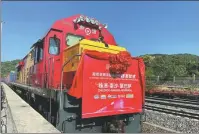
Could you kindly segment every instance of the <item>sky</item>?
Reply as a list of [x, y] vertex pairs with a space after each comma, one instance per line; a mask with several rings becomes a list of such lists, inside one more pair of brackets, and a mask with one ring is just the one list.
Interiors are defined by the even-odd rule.
[[123, 1], [109, 2], [101, 1], [80, 2], [78, 1], [74, 2], [60, 1], [56, 2], [54, 1], [18, 2], [13, 2], [4, 1], [2, 4], [2, 20], [4, 21], [2, 33], [2, 49], [1, 51], [2, 61], [5, 61], [23, 58], [29, 50], [32, 44], [34, 44], [38, 39], [42, 38], [56, 20], [68, 17], [77, 14], [83, 14], [98, 19], [100, 22], [108, 24], [108, 29], [114, 36], [118, 44], [126, 48], [133, 56], [137, 56], [147, 54], [170, 54], [187, 53], [199, 55], [199, 2], [195, 1], [190, 2], [186, 1], [163, 1], [159, 2], [155, 1], [141, 2], [137, 1], [121, 2]]

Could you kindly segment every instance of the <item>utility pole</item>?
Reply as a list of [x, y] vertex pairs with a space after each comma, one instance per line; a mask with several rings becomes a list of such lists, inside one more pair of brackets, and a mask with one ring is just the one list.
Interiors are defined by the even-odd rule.
[[[2, 99], [2, 93], [1, 84], [0, 84], [0, 107], [2, 107], [1, 104], [2, 106], [2, 102], [1, 101], [2, 101], [1, 97]], [[1, 20], [1, 31], [0, 36], [1, 34], [0, 41], [0, 50], [1, 52], [1, 47], [2, 33], [2, 26], [3, 22]], [[1, 54], [0, 56], [0, 81], [1, 83], [2, 78], [1, 80]], [[0, 132], [2, 132], [2, 127], [0, 125]], [[0, 112], [0, 122], [1, 120], [1, 110]]]
[[[0, 38], [0, 51], [2, 52], [1, 48], [2, 40], [2, 33], [3, 23], [4, 23], [1, 19], [0, 17], [1, 25]], [[0, 107], [3, 107], [1, 106], [2, 104], [1, 99], [2, 101], [1, 97], [2, 99], [2, 91], [3, 89], [1, 87], [2, 84], [0, 83]], [[0, 55], [0, 82], [2, 81], [1, 68], [1, 52]], [[0, 113], [0, 122], [2, 117], [1, 116], [1, 110]], [[0, 132], [2, 132], [2, 128], [0, 125]], [[1, 6], [2, 2], [1, 0], [0, 0], [0, 8], [2, 5]], [[1, 11], [0, 10], [0, 12], [1, 12]]]
[[[1, 48], [2, 40], [2, 32], [3, 24], [6, 22], [3, 22], [0, 18], [1, 22], [1, 26], [0, 37], [0, 51], [2, 52]], [[3, 94], [2, 93], [3, 88], [2, 90], [2, 83], [0, 83], [0, 107], [2, 107], [2, 101], [1, 103], [2, 100], [3, 95], [2, 97]], [[2, 82], [1, 67], [2, 69], [1, 62], [1, 52], [0, 55], [0, 82]], [[2, 116], [1, 111], [0, 110], [0, 122], [2, 119], [1, 120]], [[0, 127], [0, 132], [2, 132], [2, 124]], [[0, 0], [0, 5], [2, 1]], [[5, 131], [7, 131], [6, 129]]]
[[[2, 38], [2, 33], [3, 23], [5, 22], [1, 21], [1, 29], [0, 36], [1, 34], [0, 39], [0, 51], [2, 52], [1, 48]], [[1, 74], [1, 54], [0, 57], [0, 82], [2, 80], [1, 77], [2, 77]], [[0, 98], [1, 96], [1, 91], [0, 93]]]
[[[2, 24], [4, 23], [1, 21], [1, 18], [0, 18], [0, 21], [1, 21], [1, 32], [0, 32], [0, 35], [1, 35], [0, 37], [0, 51], [1, 51], [0, 53], [0, 82], [1, 82], [1, 52], [3, 52], [1, 51], [1, 40], [2, 40]], [[1, 89], [1, 83], [0, 83], [0, 107], [2, 107], [1, 105], [2, 105], [1, 99], [2, 100], [1, 98], [2, 98], [2, 94], [1, 93], [2, 92], [2, 89]], [[1, 7], [2, 7], [2, 1], [0, 0], [0, 13], [1, 13], [2, 9]], [[0, 122], [1, 122], [1, 111], [0, 111]], [[0, 132], [2, 132], [2, 127], [0, 126]], [[0, 17], [1, 17], [1, 16]]]

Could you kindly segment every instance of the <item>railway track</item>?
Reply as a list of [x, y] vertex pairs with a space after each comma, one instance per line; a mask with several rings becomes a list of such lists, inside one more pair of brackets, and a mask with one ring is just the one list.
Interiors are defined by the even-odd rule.
[[145, 107], [147, 110], [151, 110], [160, 112], [168, 114], [170, 114], [178, 116], [186, 117], [199, 120], [199, 111], [196, 110], [199, 110], [199, 102], [197, 100], [181, 99], [171, 99], [155, 97], [146, 97], [146, 102]]
[[171, 99], [156, 97], [146, 97], [146, 99], [151, 99], [165, 101], [170, 101], [178, 103], [186, 103], [194, 105], [199, 105], [199, 101], [198, 100], [184, 99], [177, 98]]
[[182, 102], [174, 102], [166, 100], [159, 100], [155, 99], [157, 100], [153, 99], [145, 99], [146, 102], [157, 104], [169, 106], [177, 107], [184, 108], [188, 109], [199, 110], [199, 105], [195, 104], [193, 104], [185, 102], [184, 103]]
[[199, 121], [199, 114], [192, 112], [188, 112], [179, 110], [175, 110], [170, 108], [165, 108], [154, 106], [149, 105], [145, 105], [145, 107], [146, 109], [156, 111], [165, 113], [174, 115], [178, 116], [189, 117], [187, 118], [198, 119]]

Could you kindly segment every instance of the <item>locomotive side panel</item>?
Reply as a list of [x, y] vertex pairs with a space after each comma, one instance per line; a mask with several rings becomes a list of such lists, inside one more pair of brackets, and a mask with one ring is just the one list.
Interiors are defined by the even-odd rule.
[[45, 38], [45, 43], [43, 53], [43, 63], [44, 67], [43, 71], [45, 75], [45, 80], [46, 88], [51, 89], [58, 89], [60, 85], [61, 68], [62, 62], [62, 58], [63, 40], [63, 36], [61, 31], [51, 30], [50, 31]]
[[34, 50], [32, 50], [28, 53], [26, 61], [26, 85], [30, 85], [31, 83], [30, 84], [31, 70], [32, 65], [33, 67], [34, 62], [32, 52]]
[[43, 63], [44, 59], [43, 51], [44, 49], [44, 40], [41, 40], [37, 42], [33, 48], [34, 50], [34, 55], [33, 57], [34, 61], [32, 63], [31, 81], [31, 84], [36, 87], [44, 88], [44, 81], [43, 83], [44, 79], [43, 81], [44, 77], [44, 69], [43, 71], [44, 65], [44, 61]]
[[18, 82], [21, 83], [23, 83], [23, 67], [21, 67], [19, 73], [19, 78]]
[[23, 74], [23, 76], [22, 83], [25, 84], [26, 84], [27, 78], [27, 72], [26, 68], [27, 70], [26, 64], [27, 66], [27, 55], [24, 59], [24, 65], [22, 70]]

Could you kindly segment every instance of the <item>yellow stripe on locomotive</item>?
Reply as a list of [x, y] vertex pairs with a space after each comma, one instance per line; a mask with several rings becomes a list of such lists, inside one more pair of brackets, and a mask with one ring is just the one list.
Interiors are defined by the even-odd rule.
[[[63, 63], [67, 61], [73, 56], [77, 54], [81, 54], [83, 51], [84, 50], [95, 50], [101, 52], [106, 52], [110, 53], [115, 54], [119, 53], [121, 51], [125, 51], [127, 50], [123, 47], [111, 45], [107, 45], [109, 46], [107, 48], [104, 43], [100, 42], [93, 41], [85, 39], [84, 39], [82, 40], [77, 44], [72, 46], [71, 46], [64, 50], [63, 54], [64, 58], [64, 62]], [[65, 72], [67, 72], [76, 71], [77, 69], [80, 58], [81, 57], [76, 57], [72, 59], [71, 62], [70, 62], [65, 66], [64, 71]]]

